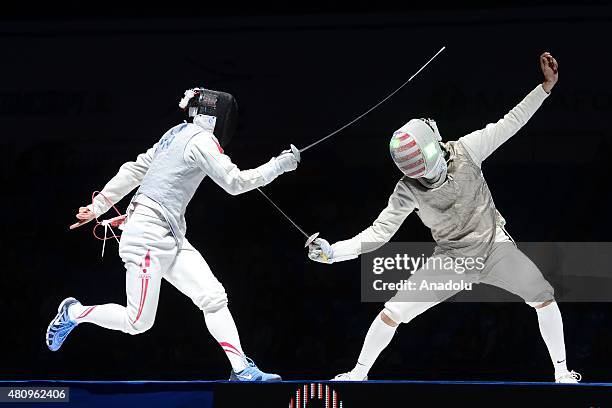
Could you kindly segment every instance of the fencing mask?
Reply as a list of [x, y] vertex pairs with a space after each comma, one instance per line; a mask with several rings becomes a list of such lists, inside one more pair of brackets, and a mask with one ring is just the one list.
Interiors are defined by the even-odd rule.
[[411, 178], [437, 179], [446, 169], [446, 163], [442, 149], [440, 145], [441, 137], [438, 131], [435, 121], [428, 119], [412, 119], [407, 123], [395, 132], [390, 142], [390, 153], [395, 163], [405, 175]]
[[217, 137], [221, 146], [226, 146], [230, 141], [236, 131], [237, 123], [238, 108], [236, 100], [231, 94], [202, 88], [194, 88], [186, 91], [179, 104], [180, 108], [186, 111], [190, 118], [200, 115], [202, 119], [200, 122], [208, 123], [212, 129], [212, 133]]

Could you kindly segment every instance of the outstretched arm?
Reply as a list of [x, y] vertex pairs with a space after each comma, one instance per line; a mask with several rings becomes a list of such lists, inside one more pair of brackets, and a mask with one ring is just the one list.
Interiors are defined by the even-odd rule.
[[157, 143], [144, 153], [138, 155], [135, 161], [126, 162], [120, 168], [116, 175], [105, 185], [100, 194], [95, 197], [92, 204], [85, 207], [80, 207], [79, 211], [76, 215], [78, 222], [72, 225], [71, 229], [78, 227], [107, 212], [111, 206], [119, 201], [140, 184], [146, 173], [153, 159]]
[[357, 258], [361, 253], [374, 251], [382, 246], [392, 238], [408, 215], [416, 208], [416, 200], [410, 191], [400, 179], [394, 191], [390, 197], [387, 206], [370, 226], [363, 231], [352, 238], [329, 245], [324, 239], [318, 239], [309, 247], [309, 257], [316, 261], [329, 263]]
[[540, 56], [540, 64], [545, 80], [532, 91], [515, 107], [498, 122], [489, 124], [484, 128], [471, 133], [459, 139], [461, 143], [465, 146], [475, 163], [480, 166], [482, 162], [506, 141], [520, 130], [540, 107], [551, 91], [558, 79], [558, 66], [557, 61], [547, 52]]
[[148, 170], [150, 165], [153, 160], [157, 143], [144, 153], [138, 155], [135, 161], [126, 162], [120, 168], [117, 174], [105, 185], [100, 194], [94, 199], [93, 208], [94, 213], [98, 216], [106, 212], [111, 206], [101, 195], [105, 196], [113, 205], [119, 201], [135, 188], [139, 186]]
[[281, 174], [285, 172], [295, 170], [298, 160], [290, 150], [283, 152], [266, 163], [254, 169], [240, 170], [222, 150], [210, 134], [201, 134], [194, 137], [185, 150], [185, 158], [187, 162], [200, 168], [217, 184], [230, 194], [237, 195], [268, 184]]

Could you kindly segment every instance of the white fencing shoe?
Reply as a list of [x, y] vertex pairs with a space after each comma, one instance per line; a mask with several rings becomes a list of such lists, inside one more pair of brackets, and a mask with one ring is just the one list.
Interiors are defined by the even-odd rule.
[[558, 374], [555, 374], [555, 383], [575, 384], [581, 381], [582, 376], [578, 373], [572, 370], [573, 371], [568, 371], [562, 372]]
[[351, 370], [350, 372], [339, 374], [334, 377], [331, 381], [367, 381], [368, 377], [366, 376], [363, 378], [355, 376]]

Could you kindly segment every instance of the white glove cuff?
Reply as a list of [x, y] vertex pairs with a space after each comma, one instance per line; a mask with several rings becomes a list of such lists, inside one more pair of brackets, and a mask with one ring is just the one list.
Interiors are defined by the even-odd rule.
[[359, 256], [359, 251], [355, 251], [353, 243], [351, 240], [337, 242], [331, 245], [332, 251], [332, 257], [334, 258], [329, 260], [336, 262], [348, 260], [355, 259]]
[[264, 179], [266, 185], [273, 181], [274, 179], [278, 177], [281, 172], [280, 168], [276, 162], [276, 158], [272, 158], [270, 161], [258, 167], [257, 169], [260, 173]]

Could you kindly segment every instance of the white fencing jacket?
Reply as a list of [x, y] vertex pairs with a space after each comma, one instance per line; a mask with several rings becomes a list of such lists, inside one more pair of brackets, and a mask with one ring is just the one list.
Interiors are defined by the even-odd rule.
[[[390, 197], [387, 206], [370, 226], [352, 238], [332, 244], [333, 260], [337, 261], [355, 258], [363, 252], [369, 252], [378, 248], [391, 239], [408, 215], [418, 207], [418, 201], [405, 183], [400, 180], [397, 184], [394, 191]], [[461, 143], [475, 164], [480, 167], [483, 161], [512, 136], [519, 131], [539, 108], [548, 95], [541, 85], [537, 85], [523, 100], [501, 119], [495, 123], [488, 124], [485, 128], [475, 131], [460, 138], [456, 143]], [[498, 226], [495, 240], [509, 240], [503, 230]], [[366, 244], [362, 250], [362, 244]]]
[[[246, 192], [269, 183], [279, 176], [280, 171], [275, 164], [274, 158], [268, 162], [254, 169], [240, 170], [223, 151], [207, 122], [203, 121], [198, 121], [196, 116], [193, 123], [203, 128], [204, 131], [196, 135], [186, 144], [183, 156], [186, 163], [199, 168], [217, 184], [230, 194], [235, 195]], [[158, 142], [145, 152], [139, 155], [135, 161], [127, 162], [121, 166], [118, 172], [103, 188], [100, 195], [96, 196], [92, 204], [87, 207], [98, 217], [110, 209], [111, 205], [118, 202], [141, 183], [155, 157], [155, 152], [158, 146]], [[158, 204], [144, 195], [140, 194], [135, 197], [133, 201], [163, 212]], [[110, 203], [103, 198], [109, 199]]]

